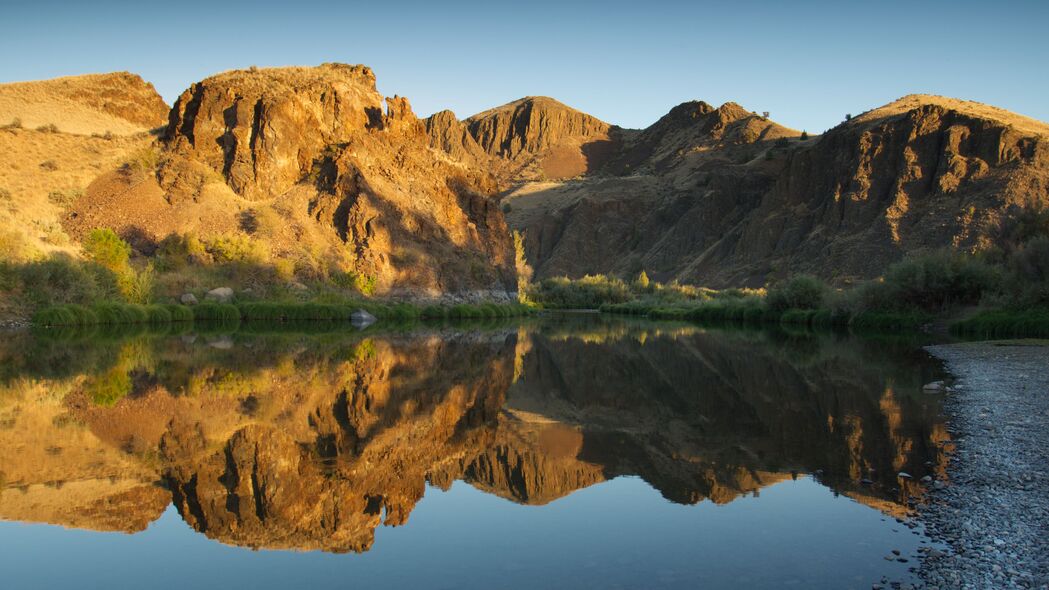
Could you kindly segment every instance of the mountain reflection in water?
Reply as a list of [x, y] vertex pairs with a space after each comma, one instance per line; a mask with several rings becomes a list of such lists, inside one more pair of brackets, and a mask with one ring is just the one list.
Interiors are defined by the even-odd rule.
[[831, 489], [897, 517], [920, 497], [919, 477], [942, 472], [948, 439], [935, 401], [920, 392], [934, 370], [917, 347], [827, 335], [708, 331], [694, 326], [595, 319], [579, 321], [542, 321], [486, 326], [416, 326], [397, 331], [370, 330], [358, 333], [259, 333], [13, 338], [0, 351], [0, 519], [109, 531], [140, 532], [172, 505], [193, 529], [223, 543], [254, 548], [363, 552], [372, 548], [376, 527], [404, 525], [429, 484], [446, 490], [456, 480], [520, 504], [544, 504], [618, 476], [637, 475], [675, 504], [727, 503], [785, 479], [808, 473]]

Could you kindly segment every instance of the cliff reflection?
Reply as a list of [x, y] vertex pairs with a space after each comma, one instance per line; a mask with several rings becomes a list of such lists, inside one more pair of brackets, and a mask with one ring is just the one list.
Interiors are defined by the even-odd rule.
[[[587, 486], [623, 475], [638, 475], [674, 503], [725, 502], [800, 473], [813, 473], [829, 487], [896, 516], [906, 512], [921, 475], [941, 469], [947, 437], [933, 402], [919, 391], [929, 369], [917, 349], [851, 340], [756, 333], [706, 332], [696, 327], [599, 321], [470, 327], [418, 327], [399, 332], [347, 334], [194, 335], [72, 340], [26, 339], [5, 344], [0, 399], [0, 518], [104, 530], [141, 531], [172, 502], [188, 525], [211, 538], [239, 546], [344, 552], [369, 550], [378, 525], [404, 525], [429, 484], [446, 489], [456, 479], [518, 503], [544, 504]], [[915, 480], [897, 481], [899, 470], [912, 474]]]

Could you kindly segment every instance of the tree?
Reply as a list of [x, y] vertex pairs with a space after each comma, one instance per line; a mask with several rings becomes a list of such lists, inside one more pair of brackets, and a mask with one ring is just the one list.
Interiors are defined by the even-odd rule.
[[528, 263], [525, 252], [524, 238], [522, 234], [514, 229], [512, 236], [515, 254], [515, 269], [518, 281], [518, 298], [521, 303], [527, 303], [527, 294], [528, 288], [533, 276], [533, 270]]
[[800, 139], [803, 141], [807, 140], [809, 137], [808, 132], [803, 130], [801, 134]]
[[636, 279], [635, 284], [642, 289], [648, 289], [650, 285], [650, 280], [646, 273], [643, 269]]
[[83, 242], [83, 249], [86, 256], [93, 261], [117, 274], [127, 270], [131, 250], [130, 245], [109, 228], [99, 228], [91, 231]]

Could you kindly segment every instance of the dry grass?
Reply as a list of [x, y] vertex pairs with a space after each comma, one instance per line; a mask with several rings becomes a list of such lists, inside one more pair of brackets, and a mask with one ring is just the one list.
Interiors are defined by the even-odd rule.
[[114, 73], [59, 78], [51, 80], [0, 84], [0, 125], [7, 125], [18, 120], [25, 129], [54, 128], [61, 132], [85, 135], [134, 135], [165, 124], [167, 107], [152, 87], [137, 76], [125, 73]]
[[1049, 136], [1049, 124], [1044, 122], [1003, 109], [982, 103], [935, 95], [919, 94], [911, 94], [903, 97], [882, 107], [874, 109], [852, 119], [854, 123], [871, 123], [887, 117], [895, 116], [926, 105], [934, 105], [954, 110], [975, 117], [1004, 123], [1025, 134], [1043, 136]]
[[100, 137], [44, 132], [28, 129], [8, 129], [0, 132], [0, 186], [8, 196], [0, 206], [0, 226], [21, 234], [28, 246], [44, 252], [70, 249], [69, 240], [61, 235], [60, 221], [67, 209], [77, 201], [91, 182], [102, 173], [117, 168], [130, 153], [148, 147], [153, 140], [148, 134], [129, 136], [116, 136], [108, 140]]
[[97, 177], [121, 165], [130, 154], [148, 149], [154, 141], [147, 131], [165, 123], [167, 107], [153, 88], [134, 75], [118, 73], [80, 76], [41, 81], [0, 84], [0, 187], [7, 196], [0, 205], [0, 226], [7, 229], [6, 240], [20, 243], [20, 251], [50, 252], [57, 250], [72, 250], [73, 246], [62, 228], [62, 218]]

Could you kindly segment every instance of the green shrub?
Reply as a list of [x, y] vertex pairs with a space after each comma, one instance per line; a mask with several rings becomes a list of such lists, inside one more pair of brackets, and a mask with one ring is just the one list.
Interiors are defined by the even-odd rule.
[[82, 245], [85, 254], [89, 259], [114, 272], [120, 272], [127, 268], [131, 250], [130, 245], [109, 228], [99, 228], [91, 231], [85, 239]]
[[37, 326], [45, 327], [72, 326], [79, 324], [79, 319], [67, 305], [58, 305], [43, 308], [35, 312], [32, 318], [32, 323]]
[[396, 304], [391, 307], [390, 314], [391, 319], [405, 321], [418, 319], [419, 315], [419, 308], [406, 304]]
[[462, 319], [477, 319], [481, 317], [481, 313], [479, 309], [474, 306], [467, 304], [458, 304], [450, 308], [447, 315], [449, 318]]
[[768, 290], [766, 301], [769, 308], [779, 311], [784, 311], [789, 309], [802, 310], [817, 309], [823, 304], [826, 292], [826, 286], [817, 278], [810, 275], [799, 275], [774, 285]]
[[791, 309], [784, 312], [780, 318], [780, 323], [793, 325], [808, 326], [817, 312], [813, 309]]
[[254, 265], [264, 264], [269, 261], [270, 253], [264, 243], [246, 236], [238, 234], [229, 234], [211, 239], [205, 243], [205, 248], [216, 263], [234, 263]]
[[174, 233], [165, 237], [158, 245], [155, 261], [158, 269], [164, 271], [179, 270], [192, 263], [204, 263], [210, 258], [203, 243], [194, 234], [178, 234]]
[[1016, 249], [1010, 257], [1008, 262], [1011, 273], [1012, 290], [1014, 302], [1025, 307], [1034, 306], [1049, 306], [1049, 236], [1038, 236], [1028, 241]]
[[444, 307], [439, 305], [428, 305], [422, 309], [420, 314], [423, 319], [441, 319], [447, 317], [448, 310]]
[[238, 305], [242, 318], [247, 321], [283, 321], [287, 319], [286, 310], [289, 305], [267, 302], [247, 302]]
[[634, 298], [627, 284], [620, 279], [601, 275], [588, 276], [573, 281], [565, 277], [544, 279], [534, 286], [532, 297], [539, 303], [545, 306], [555, 308], [595, 309], [604, 304], [622, 303]]
[[44, 260], [30, 262], [16, 266], [14, 272], [26, 298], [35, 305], [42, 305], [72, 303], [89, 303], [104, 294], [98, 283], [101, 273], [93, 272], [87, 267], [64, 255], [56, 255]]
[[852, 317], [849, 325], [853, 330], [862, 331], [875, 331], [879, 332], [894, 331], [912, 331], [917, 330], [930, 321], [931, 317], [927, 313], [913, 311], [905, 312], [889, 312], [870, 311], [858, 313]]
[[959, 305], [977, 304], [985, 294], [1000, 290], [1003, 282], [1003, 276], [1000, 270], [975, 257], [944, 252], [915, 257], [892, 265], [885, 272], [884, 281], [863, 291], [864, 309], [905, 311], [914, 309], [929, 312], [945, 311]]

